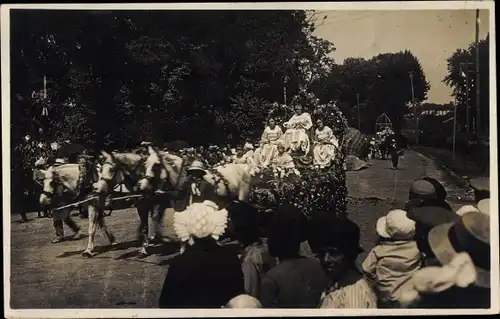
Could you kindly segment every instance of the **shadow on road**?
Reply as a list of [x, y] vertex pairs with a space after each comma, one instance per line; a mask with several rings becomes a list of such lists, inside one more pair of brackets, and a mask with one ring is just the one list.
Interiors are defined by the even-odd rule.
[[[99, 246], [95, 247], [93, 252], [96, 256], [97, 255], [111, 251], [116, 251], [125, 250], [134, 247], [138, 247], [140, 246], [138, 241], [136, 240], [132, 240], [134, 241], [130, 241], [119, 243], [114, 246], [109, 245], [105, 246]], [[56, 257], [57, 258], [64, 258], [71, 257], [76, 255], [80, 255], [85, 251], [83, 250], [78, 250], [80, 251], [65, 252], [62, 254]]]

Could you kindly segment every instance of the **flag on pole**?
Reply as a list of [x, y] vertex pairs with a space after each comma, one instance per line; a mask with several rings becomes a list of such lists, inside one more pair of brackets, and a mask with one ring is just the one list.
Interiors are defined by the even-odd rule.
[[46, 75], [44, 75], [44, 83], [43, 94], [43, 98], [46, 99], [47, 97], [47, 86]]

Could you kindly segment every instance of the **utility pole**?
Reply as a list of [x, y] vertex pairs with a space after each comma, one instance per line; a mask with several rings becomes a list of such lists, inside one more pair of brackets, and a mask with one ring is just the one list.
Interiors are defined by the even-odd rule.
[[359, 99], [360, 95], [358, 92], [357, 97], [357, 114], [358, 126], [358, 130], [360, 130], [360, 112]]
[[470, 127], [470, 113], [469, 98], [470, 100], [469, 93], [469, 89], [470, 91], [469, 84], [469, 80], [468, 75], [471, 70], [470, 71], [469, 65], [473, 65], [473, 63], [469, 62], [463, 62], [461, 63], [460, 64], [460, 69], [463, 77], [465, 77], [465, 81], [466, 101], [466, 132], [469, 133]]
[[454, 162], [455, 159], [455, 153], [456, 137], [456, 133], [457, 115], [457, 100], [455, 95], [454, 104], [454, 109], [453, 128], [453, 145], [452, 150], [453, 148], [452, 154], [452, 158]]
[[284, 79], [283, 96], [284, 100], [282, 101], [284, 101], [284, 105], [286, 105], [286, 99], [287, 93], [286, 86], [287, 82], [287, 78], [285, 75]]
[[412, 102], [413, 108], [414, 106], [415, 125], [415, 130], [416, 144], [418, 145], [419, 136], [418, 127], [418, 120], [417, 107], [415, 103], [414, 89], [414, 85], [413, 80], [414, 72], [410, 70], [409, 75], [411, 83]]
[[480, 105], [480, 73], [479, 64], [480, 60], [479, 53], [479, 21], [480, 23], [479, 14], [479, 9], [476, 9], [476, 33], [475, 38], [476, 50], [476, 62], [475, 60], [476, 68], [476, 82], [475, 80], [476, 92], [476, 132], [478, 139], [481, 133], [481, 124], [480, 120], [481, 116]]

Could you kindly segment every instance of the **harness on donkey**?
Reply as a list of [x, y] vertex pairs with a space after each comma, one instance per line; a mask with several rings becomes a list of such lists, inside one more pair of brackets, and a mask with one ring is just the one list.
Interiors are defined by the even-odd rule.
[[[68, 185], [56, 174], [54, 176], [54, 180], [55, 186], [62, 186], [63, 188], [62, 196], [65, 202], [76, 202], [83, 201], [88, 195], [92, 193], [92, 184], [96, 174], [93, 166], [94, 164], [86, 160], [82, 161], [79, 161], [78, 166], [79, 172], [75, 187], [73, 188]], [[51, 198], [56, 194], [42, 190], [42, 192], [47, 197]], [[76, 205], [77, 203], [64, 206], [55, 209], [53, 210], [58, 210]]]

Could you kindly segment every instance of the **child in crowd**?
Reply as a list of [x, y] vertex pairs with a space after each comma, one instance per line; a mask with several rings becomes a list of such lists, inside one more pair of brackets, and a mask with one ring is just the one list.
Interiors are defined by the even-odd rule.
[[379, 304], [379, 308], [384, 308], [397, 307], [399, 303], [395, 293], [399, 286], [412, 276], [422, 265], [422, 258], [416, 242], [414, 239], [415, 233], [415, 222], [407, 217], [406, 211], [397, 209], [391, 211], [385, 216], [378, 219], [376, 228], [377, 232], [380, 237], [379, 243], [370, 251], [362, 265], [362, 269], [366, 277], [372, 284], [378, 296]]

